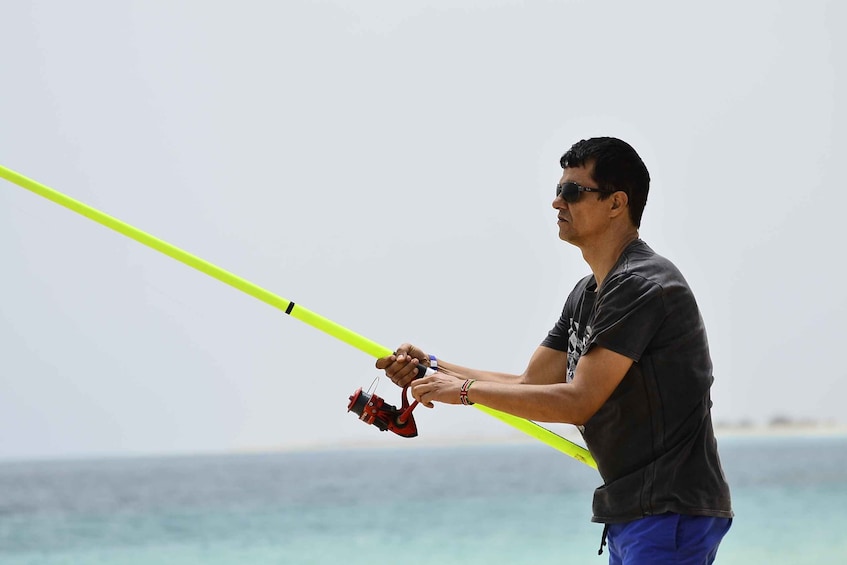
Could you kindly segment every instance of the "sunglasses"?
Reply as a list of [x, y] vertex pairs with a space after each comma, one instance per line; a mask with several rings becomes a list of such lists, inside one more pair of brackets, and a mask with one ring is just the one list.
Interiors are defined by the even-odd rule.
[[564, 182], [566, 183], [556, 185], [556, 197], [561, 196], [566, 202], [571, 203], [578, 202], [581, 192], [594, 192], [608, 194], [614, 193], [614, 191], [597, 188], [586, 187], [573, 182]]

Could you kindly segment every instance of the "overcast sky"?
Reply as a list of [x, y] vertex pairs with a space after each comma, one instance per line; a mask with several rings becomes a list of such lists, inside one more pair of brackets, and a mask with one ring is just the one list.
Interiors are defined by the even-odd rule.
[[[519, 372], [558, 316], [570, 288], [589, 270], [577, 250], [559, 241], [552, 201], [562, 153], [576, 140], [597, 135], [621, 136], [640, 152], [654, 178], [640, 236], [680, 267], [694, 289], [708, 329], [715, 369], [714, 418], [720, 422], [768, 422], [774, 415], [844, 421], [847, 374], [840, 356], [845, 346], [843, 155], [847, 152], [845, 4], [838, 2], [722, 2], [456, 1], [420, 2], [315, 0], [221, 2], [8, 0], [3, 3], [4, 32], [0, 37], [0, 163], [172, 243], [387, 346], [410, 340], [443, 358], [481, 368]], [[349, 394], [375, 380], [374, 359], [211, 278], [5, 181], [0, 184], [0, 459], [264, 449], [334, 444], [413, 445], [356, 421], [346, 410]], [[513, 430], [471, 407], [443, 406], [416, 410], [422, 441], [462, 437], [515, 438]], [[376, 393], [397, 404], [400, 392], [383, 377]]]

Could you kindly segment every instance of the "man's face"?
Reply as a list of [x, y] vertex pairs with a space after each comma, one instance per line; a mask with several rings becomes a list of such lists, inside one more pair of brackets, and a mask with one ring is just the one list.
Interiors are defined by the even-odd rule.
[[[608, 204], [608, 199], [603, 201], [599, 200], [599, 194], [595, 192], [580, 192], [577, 202], [566, 202], [561, 195], [557, 195], [552, 203], [553, 208], [557, 210], [559, 233], [559, 238], [572, 244], [579, 246], [591, 242], [593, 237], [604, 232], [609, 225]], [[589, 163], [585, 166], [565, 168], [559, 183], [573, 182], [588, 188], [598, 188], [592, 176], [593, 170], [593, 163]]]

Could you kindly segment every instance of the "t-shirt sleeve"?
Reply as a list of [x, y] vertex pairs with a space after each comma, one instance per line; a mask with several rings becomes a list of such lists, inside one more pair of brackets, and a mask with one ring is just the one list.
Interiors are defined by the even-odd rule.
[[648, 345], [659, 329], [667, 314], [661, 286], [638, 275], [626, 274], [609, 281], [609, 286], [603, 292], [598, 301], [589, 339], [585, 351], [589, 351], [593, 345], [598, 345], [630, 358], [638, 362]]
[[554, 326], [549, 332], [541, 344], [542, 346], [565, 352], [568, 352], [569, 328], [569, 315], [568, 300], [564, 307], [560, 317]]

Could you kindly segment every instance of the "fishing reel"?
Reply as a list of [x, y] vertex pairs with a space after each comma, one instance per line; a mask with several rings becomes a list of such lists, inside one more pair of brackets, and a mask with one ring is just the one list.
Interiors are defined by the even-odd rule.
[[358, 418], [367, 424], [374, 425], [381, 431], [390, 431], [403, 437], [417, 437], [417, 428], [411, 411], [419, 404], [417, 400], [410, 404], [407, 397], [408, 385], [402, 389], [402, 403], [400, 408], [393, 406], [372, 392], [374, 385], [372, 384], [370, 389], [366, 392], [360, 387], [349, 398], [348, 412], [352, 411], [360, 417]]

